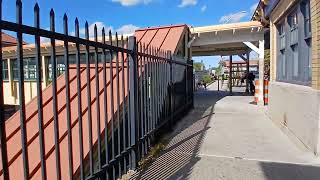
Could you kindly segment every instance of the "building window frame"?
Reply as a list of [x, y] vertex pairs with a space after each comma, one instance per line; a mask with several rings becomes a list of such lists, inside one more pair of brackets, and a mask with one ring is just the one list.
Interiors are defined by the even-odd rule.
[[8, 81], [9, 79], [9, 64], [7, 59], [3, 59], [2, 62], [2, 69], [3, 79], [4, 81]]
[[303, 0], [300, 6], [301, 6], [301, 11], [303, 15], [304, 25], [304, 35], [306, 40], [311, 38], [312, 37], [311, 30], [311, 13], [310, 4], [310, 0]]
[[285, 13], [276, 24], [277, 30], [277, 50], [276, 48], [277, 56], [277, 70], [276, 81], [306, 86], [311, 86], [311, 64], [310, 57], [312, 56], [311, 51], [311, 35], [309, 38], [310, 33], [305, 32], [310, 29], [304, 27], [309, 25], [310, 18], [306, 17], [304, 12], [309, 12], [304, 8], [309, 6], [305, 6], [310, 0], [302, 0]]
[[296, 46], [294, 45], [298, 44], [299, 38], [299, 23], [298, 12], [299, 11], [295, 10], [288, 16], [288, 22], [290, 29], [290, 45], [292, 46]]

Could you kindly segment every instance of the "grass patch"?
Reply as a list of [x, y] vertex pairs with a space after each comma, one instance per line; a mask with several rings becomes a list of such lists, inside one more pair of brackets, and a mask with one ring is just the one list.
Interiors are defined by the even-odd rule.
[[154, 159], [158, 157], [162, 150], [163, 151], [165, 149], [168, 143], [168, 141], [164, 139], [161, 139], [155, 146], [151, 148], [149, 152], [144, 158], [140, 160], [138, 164], [140, 169], [142, 170], [146, 168]]

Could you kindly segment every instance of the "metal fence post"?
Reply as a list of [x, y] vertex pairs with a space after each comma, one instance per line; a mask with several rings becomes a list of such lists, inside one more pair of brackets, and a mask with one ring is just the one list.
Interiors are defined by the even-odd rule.
[[138, 113], [137, 115], [138, 107], [138, 88], [137, 84], [138, 79], [137, 68], [137, 62], [136, 43], [136, 39], [134, 36], [130, 36], [129, 39], [129, 44], [128, 46], [130, 50], [132, 50], [131, 56], [129, 58], [129, 66], [130, 78], [129, 82], [130, 86], [129, 88], [130, 108], [131, 109], [130, 114], [131, 119], [130, 120], [130, 137], [131, 147], [135, 147], [131, 152], [131, 168], [132, 170], [136, 169], [137, 165], [137, 153], [138, 147], [137, 143], [138, 135]]
[[169, 98], [170, 112], [170, 127], [171, 129], [173, 125], [173, 121], [174, 107], [174, 101], [173, 97], [174, 99], [173, 95], [174, 87], [173, 89], [174, 84], [173, 79], [173, 67], [172, 56], [171, 52], [169, 52], [170, 56], [170, 94]]
[[[193, 85], [192, 90], [191, 94], [192, 92], [191, 96], [192, 100], [192, 108], [194, 108], [194, 83], [192, 83]], [[192, 81], [194, 82], [194, 76], [193, 72], [194, 62], [195, 61], [191, 60], [191, 66], [192, 64], [191, 68], [192, 76], [193, 77]]]
[[[5, 126], [4, 107], [4, 94], [3, 77], [4, 75], [2, 70], [3, 66], [2, 57], [2, 43], [0, 43], [0, 136], [1, 156], [2, 160], [1, 163], [3, 171], [3, 178], [4, 180], [8, 180], [9, 178], [8, 160], [7, 151], [6, 132]], [[0, 0], [0, 24], [2, 21], [2, 0]], [[0, 25], [0, 32], [2, 35], [2, 29]], [[2, 42], [2, 36], [0, 36], [0, 42]]]

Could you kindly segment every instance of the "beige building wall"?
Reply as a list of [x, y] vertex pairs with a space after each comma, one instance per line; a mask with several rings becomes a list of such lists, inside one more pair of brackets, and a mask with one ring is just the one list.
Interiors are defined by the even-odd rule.
[[312, 78], [312, 87], [315, 89], [320, 90], [320, 1], [318, 0], [311, 0], [311, 12], [312, 32]]
[[320, 0], [311, 0], [312, 37], [312, 86], [305, 86], [286, 83], [276, 81], [277, 71], [277, 30], [276, 25], [281, 18], [293, 7], [298, 0], [281, 0], [270, 16], [270, 47], [271, 51], [270, 55], [271, 71], [271, 80], [269, 89], [270, 91], [269, 97], [270, 101], [267, 112], [271, 120], [283, 130], [288, 137], [300, 147], [306, 149], [307, 149], [315, 154], [320, 154], [320, 104], [320, 44], [319, 40], [320, 30]]

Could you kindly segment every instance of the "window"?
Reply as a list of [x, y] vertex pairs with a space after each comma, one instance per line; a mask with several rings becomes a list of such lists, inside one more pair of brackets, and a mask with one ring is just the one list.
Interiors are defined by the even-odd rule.
[[307, 77], [307, 81], [310, 82], [311, 82], [312, 78], [312, 68], [311, 70], [312, 62], [312, 49], [311, 44], [311, 40], [310, 38], [308, 42], [307, 40], [307, 45], [309, 49], [308, 53], [307, 51], [308, 55], [308, 61], [305, 67], [307, 67], [304, 70], [305, 74], [306, 72], [305, 76]]
[[285, 50], [281, 50], [280, 53], [280, 57], [281, 71], [281, 75], [280, 79], [282, 80], [286, 78], [286, 61]]
[[8, 63], [8, 61], [6, 60], [2, 60], [2, 67], [3, 65], [2, 70], [3, 76], [3, 80], [8, 80], [9, 78]]
[[280, 48], [281, 50], [285, 49], [286, 43], [286, 37], [285, 39], [286, 35], [285, 37], [284, 23], [280, 24], [280, 25], [278, 29], [280, 30], [278, 30], [279, 32], [280, 44]]
[[288, 21], [290, 28], [290, 41], [291, 45], [294, 45], [298, 43], [298, 16], [297, 12], [295, 12], [289, 16]]
[[292, 48], [293, 54], [293, 64], [292, 62], [293, 66], [293, 75], [294, 77], [298, 77], [299, 75], [299, 56], [298, 49], [298, 45], [294, 45]]
[[[35, 81], [37, 77], [36, 65], [36, 61], [35, 58], [24, 58], [23, 63], [24, 76], [24, 80], [31, 81]], [[16, 80], [20, 79], [19, 78], [19, 69], [18, 62], [15, 58], [14, 60], [13, 58], [12, 63], [13, 79]]]
[[24, 78], [27, 80], [36, 80], [37, 76], [36, 69], [36, 63], [35, 58], [26, 58], [28, 59], [24, 59]]
[[291, 9], [287, 16], [282, 17], [279, 24], [277, 24], [277, 28], [278, 32], [277, 37], [277, 81], [285, 82], [295, 84], [304, 85], [308, 86], [311, 85], [311, 59], [312, 55], [311, 48], [310, 6], [309, 4], [309, 0], [301, 0], [302, 2]]
[[310, 16], [311, 18], [310, 11], [310, 0], [304, 0], [301, 5], [301, 10], [303, 14], [304, 22], [304, 32], [305, 38], [310, 38], [311, 36], [311, 20]]
[[19, 70], [18, 63], [16, 59], [13, 59], [11, 60], [12, 64], [13, 78], [14, 80], [18, 80], [19, 78]]

